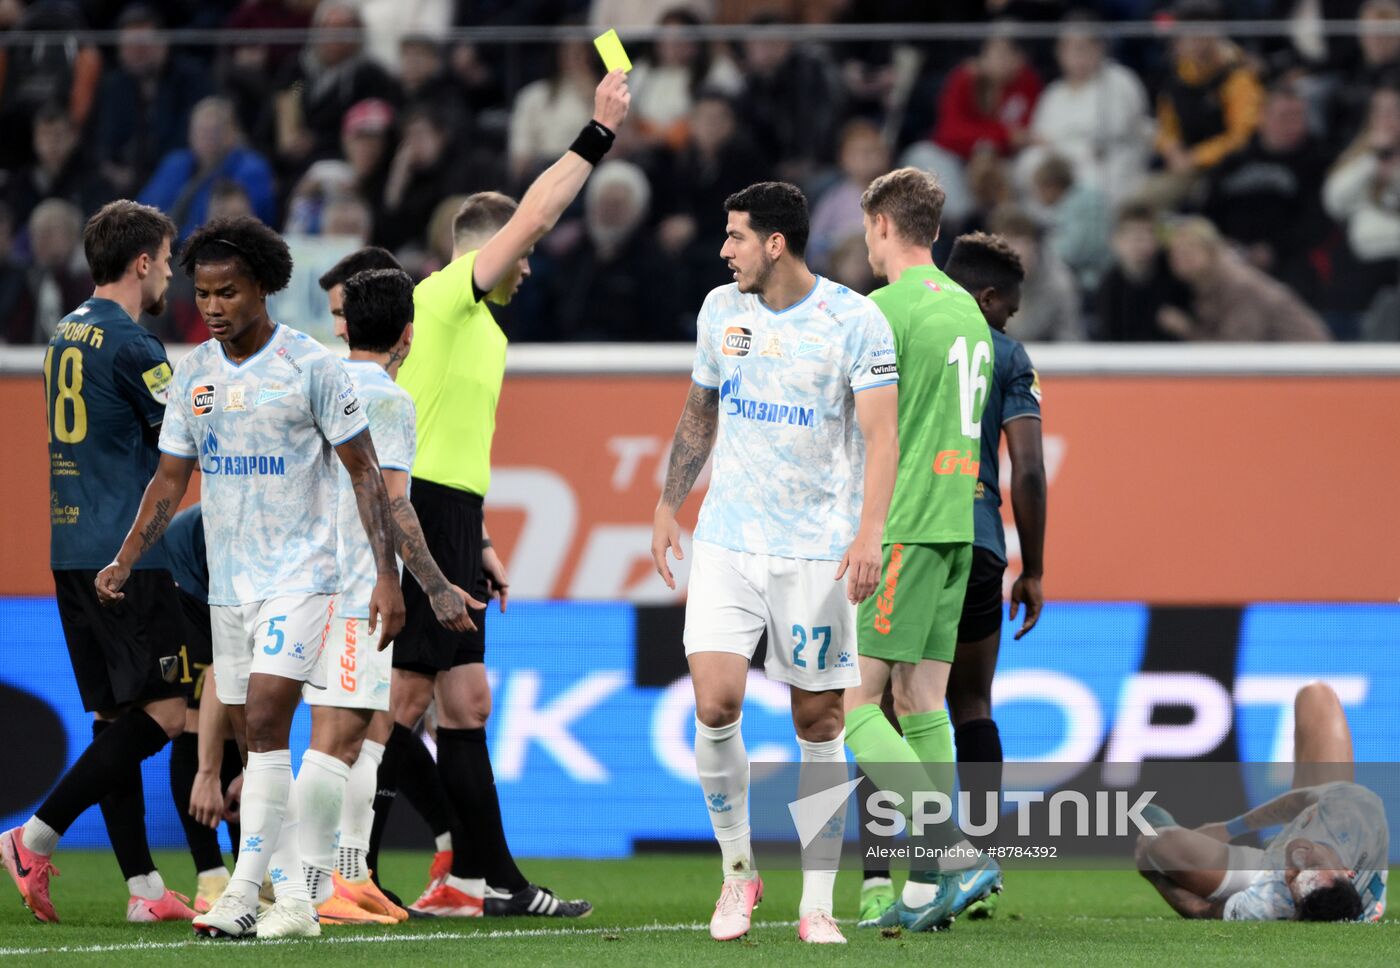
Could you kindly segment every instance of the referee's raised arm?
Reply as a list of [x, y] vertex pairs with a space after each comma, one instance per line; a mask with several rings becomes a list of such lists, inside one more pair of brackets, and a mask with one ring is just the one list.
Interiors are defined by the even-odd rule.
[[617, 130], [627, 115], [630, 99], [625, 72], [615, 69], [605, 76], [596, 88], [594, 117], [583, 128], [569, 149], [531, 184], [511, 219], [483, 245], [477, 255], [472, 280], [477, 292], [490, 293], [530, 251], [537, 241], [550, 230], [579, 193], [591, 172], [611, 147]]

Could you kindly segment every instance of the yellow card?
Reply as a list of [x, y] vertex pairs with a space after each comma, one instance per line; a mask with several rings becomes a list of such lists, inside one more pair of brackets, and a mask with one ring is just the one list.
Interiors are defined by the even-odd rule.
[[611, 29], [594, 39], [595, 46], [601, 57], [605, 67], [608, 72], [619, 69], [629, 73], [632, 69], [632, 64], [621, 42], [615, 29]]

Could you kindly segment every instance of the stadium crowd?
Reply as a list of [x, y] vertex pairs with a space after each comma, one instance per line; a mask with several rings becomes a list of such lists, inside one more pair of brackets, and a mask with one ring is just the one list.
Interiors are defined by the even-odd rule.
[[[690, 340], [703, 294], [730, 278], [718, 255], [723, 198], [747, 183], [774, 176], [801, 184], [812, 203], [811, 267], [863, 293], [874, 287], [862, 238], [860, 191], [897, 161], [934, 170], [948, 190], [940, 263], [956, 234], [984, 228], [1008, 237], [1029, 271], [1013, 333], [1022, 340], [1392, 340], [1400, 338], [1400, 0], [1103, 0], [1087, 4], [1054, 0], [673, 0], [150, 0], [0, 0], [0, 31], [118, 30], [115, 47], [33, 42], [0, 47], [0, 342], [46, 343], [61, 316], [91, 293], [80, 241], [84, 219], [110, 198], [131, 197], [166, 210], [185, 237], [211, 216], [251, 213], [293, 241], [332, 236], [391, 248], [419, 278], [451, 258], [450, 220], [466, 193], [489, 188], [519, 192], [588, 118], [602, 67], [590, 44], [480, 44], [439, 41], [449, 27], [573, 24], [628, 26], [723, 24], [993, 22], [984, 41], [799, 43], [764, 33], [733, 43], [701, 43], [673, 34], [631, 49], [634, 120], [568, 217], [540, 243], [530, 263], [536, 280], [506, 312], [512, 340]], [[1278, 36], [1238, 38], [1197, 30], [1107, 42], [1103, 21], [1156, 19], [1159, 23], [1277, 19]], [[172, 288], [172, 309], [150, 327], [169, 343], [206, 339], [186, 281]], [[238, 30], [308, 27], [366, 29], [364, 44], [328, 34], [302, 46], [256, 42]], [[160, 33], [170, 27], [226, 28], [235, 39], [213, 47], [174, 48]], [[1053, 39], [1018, 40], [1016, 23], [1059, 22]], [[1360, 21], [1354, 36], [1321, 29], [1334, 20]]]

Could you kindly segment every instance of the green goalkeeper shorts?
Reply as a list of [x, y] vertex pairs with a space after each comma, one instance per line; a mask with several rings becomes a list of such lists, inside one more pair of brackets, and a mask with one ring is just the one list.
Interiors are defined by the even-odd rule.
[[857, 628], [858, 654], [893, 662], [916, 663], [927, 658], [952, 663], [955, 653], [959, 623], [973, 556], [971, 543], [885, 545], [881, 584], [874, 595], [859, 606]]

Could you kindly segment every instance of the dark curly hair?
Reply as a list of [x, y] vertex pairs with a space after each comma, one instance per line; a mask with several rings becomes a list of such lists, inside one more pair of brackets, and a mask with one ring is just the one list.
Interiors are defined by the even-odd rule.
[[748, 213], [750, 228], [764, 241], [773, 234], [782, 234], [785, 238], [787, 250], [798, 259], [803, 258], [808, 239], [810, 223], [806, 197], [798, 187], [790, 183], [770, 181], [753, 184], [731, 195], [725, 201], [725, 211]]
[[344, 281], [344, 311], [350, 349], [383, 353], [392, 348], [402, 336], [404, 330], [414, 319], [413, 281], [402, 269], [372, 269], [359, 272]]
[[979, 232], [960, 235], [956, 240], [944, 268], [946, 274], [965, 289], [974, 294], [988, 288], [993, 288], [1004, 294], [1023, 283], [1025, 273], [1021, 259], [1002, 236]]
[[1357, 920], [1362, 914], [1363, 904], [1356, 888], [1348, 878], [1339, 878], [1330, 885], [1312, 890], [1297, 903], [1296, 920], [1328, 922], [1343, 921], [1349, 922]]
[[250, 277], [257, 282], [264, 294], [272, 294], [285, 288], [292, 277], [293, 262], [288, 246], [279, 234], [252, 216], [241, 215], [214, 219], [205, 223], [189, 237], [180, 255], [180, 265], [191, 278], [198, 264], [231, 261], [238, 261]]

